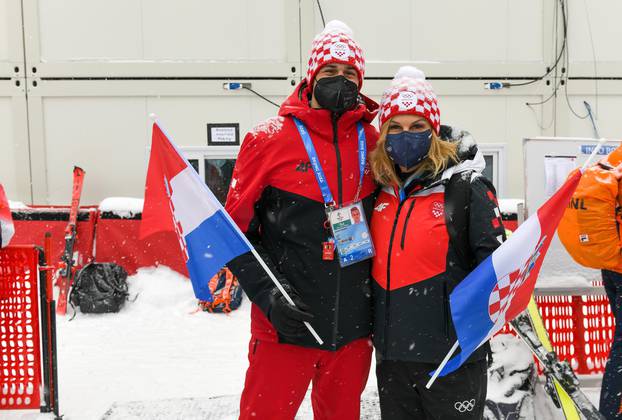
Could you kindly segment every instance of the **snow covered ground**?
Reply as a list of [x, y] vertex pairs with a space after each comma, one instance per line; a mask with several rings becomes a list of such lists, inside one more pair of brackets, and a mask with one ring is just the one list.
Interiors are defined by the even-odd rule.
[[[241, 308], [229, 315], [196, 312], [196, 303], [190, 283], [182, 276], [165, 267], [143, 270], [129, 279], [131, 296], [138, 294], [137, 302], [129, 303], [119, 314], [97, 315], [78, 314], [73, 321], [68, 321], [69, 317], [58, 319], [58, 357], [60, 409], [66, 420], [125, 419], [235, 419], [237, 406], [247, 364], [246, 353], [249, 338], [250, 304], [246, 299]], [[363, 405], [364, 418], [377, 418], [375, 375], [372, 367]], [[536, 414], [542, 419], [562, 418], [560, 414], [553, 412], [547, 397], [541, 391], [536, 398]], [[28, 412], [11, 411], [0, 413], [1, 420], [47, 420], [51, 416]], [[301, 409], [298, 419], [313, 418], [307, 401]], [[598, 400], [598, 389], [586, 390], [594, 401]], [[491, 387], [491, 393], [500, 391], [498, 387]]]

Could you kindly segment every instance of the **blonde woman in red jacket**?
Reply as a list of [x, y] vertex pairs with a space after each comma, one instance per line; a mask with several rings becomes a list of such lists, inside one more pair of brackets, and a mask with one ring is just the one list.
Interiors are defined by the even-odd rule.
[[[490, 255], [504, 239], [504, 232], [496, 202], [494, 187], [481, 174], [486, 164], [470, 134], [440, 124], [440, 113], [435, 93], [422, 72], [412, 67], [405, 67], [400, 70], [383, 96], [380, 113], [380, 138], [370, 160], [375, 178], [383, 187], [376, 201], [371, 223], [371, 234], [377, 251], [372, 266], [374, 313], [373, 332], [377, 363], [377, 374], [382, 419], [482, 419], [487, 383], [486, 345], [474, 353], [468, 362], [455, 372], [437, 380], [429, 390], [425, 388], [430, 372], [435, 369], [457, 338], [449, 311], [449, 294], [476, 265]], [[458, 206], [458, 194], [467, 205]]]

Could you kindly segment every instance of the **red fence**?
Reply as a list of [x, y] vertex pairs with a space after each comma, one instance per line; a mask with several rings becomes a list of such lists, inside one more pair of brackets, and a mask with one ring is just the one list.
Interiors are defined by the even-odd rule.
[[[125, 219], [107, 212], [102, 213], [95, 207], [82, 207], [78, 216], [76, 250], [83, 261], [78, 261], [79, 267], [94, 255], [99, 262], [114, 262], [124, 267], [130, 274], [134, 274], [141, 267], [165, 265], [187, 276], [188, 272], [178, 246], [178, 242], [173, 232], [165, 232], [154, 234], [144, 240], [139, 239], [140, 214]], [[50, 256], [52, 261], [59, 261], [64, 247], [64, 233], [69, 215], [69, 208], [65, 206], [47, 207], [34, 206], [24, 209], [14, 209], [12, 213], [16, 231], [10, 245], [33, 245], [43, 246], [45, 232], [50, 232], [52, 236]]]
[[[44, 236], [46, 232], [51, 232], [51, 242], [50, 257], [51, 261], [59, 261], [65, 246], [64, 236], [69, 217], [69, 207], [32, 207], [27, 209], [13, 210], [12, 212], [15, 228], [15, 234], [11, 242], [11, 246], [20, 245], [36, 245], [40, 247], [44, 247]], [[95, 237], [95, 228], [97, 220], [98, 211], [96, 207], [81, 208], [78, 215], [77, 230], [78, 239], [74, 248], [83, 258], [88, 258], [93, 252]]]
[[38, 303], [39, 290], [38, 285], [38, 251], [33, 247], [13, 247], [0, 250], [0, 407], [7, 409], [40, 409], [41, 368], [40, 330]]
[[[554, 350], [561, 359], [569, 362], [577, 374], [603, 374], [613, 338], [615, 321], [606, 295], [594, 295], [572, 296], [556, 295], [554, 296], [536, 296], [536, 300], [546, 328], [549, 334]], [[513, 333], [507, 324], [501, 333]]]

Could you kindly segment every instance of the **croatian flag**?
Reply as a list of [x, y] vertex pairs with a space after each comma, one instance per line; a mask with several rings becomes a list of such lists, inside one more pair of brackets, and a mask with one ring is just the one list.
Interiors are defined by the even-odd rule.
[[556, 193], [531, 216], [497, 249], [461, 282], [450, 295], [450, 305], [461, 353], [450, 360], [441, 371], [439, 376], [447, 375], [460, 367], [473, 352], [519, 314], [526, 309], [535, 286], [538, 274], [549, 246], [562, 216], [581, 178], [581, 171], [575, 170]]
[[195, 170], [180, 153], [158, 125], [154, 122], [152, 132], [152, 146], [149, 161], [140, 234], [141, 238], [160, 231], [174, 231], [177, 235], [180, 247], [189, 272], [195, 295], [199, 300], [212, 301], [212, 296], [207, 282], [230, 260], [251, 250], [251, 245]]
[[8, 246], [9, 243], [13, 236], [15, 232], [8, 200], [4, 191], [2, 185], [0, 185], [0, 248]]

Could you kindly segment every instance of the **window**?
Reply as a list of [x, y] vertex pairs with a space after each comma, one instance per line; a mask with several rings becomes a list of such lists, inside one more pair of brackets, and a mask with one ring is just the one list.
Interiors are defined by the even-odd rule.
[[484, 156], [486, 164], [483, 174], [485, 176], [492, 182], [496, 189], [498, 197], [503, 197], [505, 184], [505, 144], [479, 143], [478, 147]]
[[203, 178], [210, 189], [221, 203], [224, 205], [230, 185], [234, 167], [235, 165], [235, 159], [218, 159], [204, 158], [204, 174]]
[[183, 147], [179, 149], [188, 160], [190, 164], [199, 174], [219, 201], [224, 205], [230, 184], [237, 155], [239, 151], [239, 147], [223, 146], [210, 146], [206, 147]]

